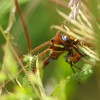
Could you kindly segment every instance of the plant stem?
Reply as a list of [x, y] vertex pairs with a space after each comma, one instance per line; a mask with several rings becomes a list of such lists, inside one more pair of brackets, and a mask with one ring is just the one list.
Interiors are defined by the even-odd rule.
[[66, 6], [68, 5], [67, 2], [63, 2], [59, 0], [49, 0], [52, 2], [65, 8], [69, 8]]
[[18, 2], [19, 1], [15, 0], [15, 3], [16, 9], [20, 18], [23, 28], [25, 35], [27, 43], [28, 48], [29, 52], [31, 49], [31, 45], [29, 36], [26, 24], [25, 23], [24, 19], [21, 12], [20, 8], [18, 4]]

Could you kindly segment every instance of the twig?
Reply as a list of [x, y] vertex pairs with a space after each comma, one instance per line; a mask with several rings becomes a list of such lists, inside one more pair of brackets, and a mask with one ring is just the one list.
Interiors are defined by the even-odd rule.
[[9, 22], [7, 27], [5, 31], [5, 33], [9, 33], [12, 27], [15, 20], [15, 5], [14, 0], [10, 1], [13, 2], [11, 4], [11, 8], [9, 18]]
[[[63, 28], [67, 21], [66, 19], [65, 19], [60, 26], [60, 28]], [[55, 33], [58, 34], [62, 31], [59, 29], [57, 29], [59, 30]]]
[[[0, 84], [0, 88], [1, 88], [5, 87], [8, 83], [12, 81], [13, 80], [9, 80], [5, 82], [1, 85]], [[25, 70], [28, 66], [28, 64], [20, 70], [16, 76], [17, 77], [21, 72], [22, 74], [23, 70]]]
[[66, 1], [66, 3], [59, 0], [50, 0], [51, 2], [56, 3], [56, 4], [61, 6], [65, 8], [69, 8], [66, 6], [68, 5]]
[[20, 17], [23, 28], [25, 35], [27, 43], [28, 48], [29, 52], [31, 49], [31, 45], [28, 32], [27, 27], [26, 25], [23, 17], [19, 6], [18, 3], [18, 2], [19, 1], [15, 0], [15, 3], [16, 9]]

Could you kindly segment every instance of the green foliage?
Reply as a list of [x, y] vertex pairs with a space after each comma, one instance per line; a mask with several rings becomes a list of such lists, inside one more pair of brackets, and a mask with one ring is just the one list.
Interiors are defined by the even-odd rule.
[[[29, 62], [29, 65], [26, 69], [27, 72], [33, 69], [34, 67], [35, 69], [36, 61], [37, 57], [34, 55], [33, 57], [29, 55], [24, 55], [24, 57], [23, 61], [28, 64]], [[23, 80], [23, 86], [26, 87], [30, 87], [31, 85], [31, 84], [27, 76], [28, 75], [24, 75]]]
[[[57, 0], [42, 0], [44, 1], [36, 0], [18, 0], [22, 11], [26, 10], [23, 14], [29, 32], [30, 40], [32, 44], [32, 50], [28, 51], [28, 50], [22, 29], [24, 28], [19, 25], [21, 24], [19, 20], [20, 16], [17, 15], [16, 9], [12, 14], [11, 12], [15, 6], [14, 4], [14, 0], [1, 0], [0, 3], [0, 59], [0, 100], [99, 100], [100, 96], [95, 92], [100, 91], [99, 87], [100, 83], [100, 46], [100, 2], [97, 0], [95, 2], [87, 1], [80, 5], [80, 0], [78, 1], [80, 6], [75, 13], [75, 8], [77, 4], [77, 1], [75, 7], [71, 7], [71, 3], [68, 10], [66, 15], [66, 9], [62, 1], [51, 4]], [[51, 27], [61, 31], [62, 34], [66, 34], [79, 40], [83, 43], [78, 47], [83, 53], [87, 55], [87, 56], [80, 60], [77, 64], [73, 65], [73, 67], [76, 73], [72, 73], [71, 67], [69, 65], [65, 60], [63, 56], [67, 54], [62, 54], [57, 60], [53, 61], [43, 70], [43, 62], [44, 58], [48, 57], [48, 52], [46, 55], [45, 50], [46, 48], [43, 44], [39, 49], [38, 47], [39, 43], [41, 45], [44, 41], [48, 41], [57, 33], [52, 29], [48, 29]], [[58, 22], [62, 23], [62, 19], [66, 19], [68, 22], [61, 28]], [[77, 66], [82, 70], [75, 69], [75, 66]], [[55, 9], [60, 9], [63, 11], [57, 10]], [[58, 25], [51, 25], [56, 23]], [[53, 34], [47, 34], [49, 33], [55, 33]], [[33, 54], [33, 52], [36, 48], [36, 50]], [[55, 4], [59, 4], [58, 6]], [[74, 11], [74, 16], [73, 14]]]

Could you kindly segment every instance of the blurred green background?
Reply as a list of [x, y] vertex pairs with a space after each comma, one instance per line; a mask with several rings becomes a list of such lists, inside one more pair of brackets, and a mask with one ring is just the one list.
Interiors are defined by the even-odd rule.
[[[63, 19], [59, 14], [58, 16], [57, 9], [59, 9], [63, 11], [63, 12], [68, 14], [70, 11], [70, 10], [54, 3], [49, 0], [19, 0], [20, 5], [23, 15], [24, 18], [27, 25], [27, 28], [29, 33], [30, 39], [32, 46], [33, 49], [37, 46], [49, 40], [56, 34], [56, 30], [52, 29], [50, 29], [51, 25], [59, 25], [62, 23]], [[100, 100], [100, 80], [98, 80], [98, 76], [99, 76], [95, 68], [93, 70], [94, 74], [88, 79], [85, 81], [81, 82], [81, 85], [79, 85], [77, 81], [70, 82], [63, 87], [61, 87], [65, 89], [59, 90], [59, 92], [57, 94], [62, 96], [66, 100]], [[72, 74], [73, 74], [72, 70], [69, 65], [69, 64], [66, 63], [64, 57], [66, 54], [67, 53], [63, 53], [57, 60], [53, 61], [49, 64], [47, 66], [44, 70], [43, 73], [43, 84], [48, 95], [56, 85], [63, 79]], [[11, 30], [11, 37], [12, 35], [13, 39], [11, 39], [12, 43], [18, 54], [20, 56], [27, 53], [28, 50], [24, 34], [22, 25], [21, 24], [20, 19], [17, 13], [15, 15], [16, 18], [14, 22], [13, 26]], [[8, 25], [9, 15], [11, 4], [11, 0], [0, 0], [0, 25], [5, 29], [6, 29]], [[5, 41], [1, 33], [0, 34], [0, 65], [2, 64], [3, 58], [3, 53], [2, 46], [5, 42]], [[96, 4], [97, 3], [88, 2], [91, 11], [95, 10]], [[77, 66], [81, 67], [85, 64], [84, 63], [80, 62], [78, 62]], [[68, 3], [68, 0], [60, 0], [63, 2], [67, 1]], [[76, 69], [75, 67], [75, 71], [79, 71]], [[41, 51], [37, 52], [40, 53], [41, 53]], [[44, 49], [46, 48], [45, 46]]]

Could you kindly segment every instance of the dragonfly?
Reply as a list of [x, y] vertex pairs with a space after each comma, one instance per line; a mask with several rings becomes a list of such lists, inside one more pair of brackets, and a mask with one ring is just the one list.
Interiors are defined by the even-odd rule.
[[[43, 68], [44, 68], [52, 61], [58, 59], [58, 58], [62, 53], [67, 52], [69, 53], [64, 57], [67, 63], [69, 63], [74, 73], [75, 73], [75, 72], [72, 67], [74, 62], [74, 64], [76, 63], [82, 58], [80, 57], [84, 57], [84, 55], [77, 49], [79, 48], [77, 48], [80, 43], [80, 41], [75, 38], [70, 38], [72, 37], [66, 34], [61, 34], [61, 32], [59, 29], [56, 34], [49, 42], [43, 44], [45, 46], [44, 44], [48, 45], [47, 44], [49, 43], [49, 47], [47, 49], [50, 51], [48, 56], [44, 59], [43, 64]], [[27, 28], [22, 15], [21, 12], [20, 8], [18, 4], [17, 0], [15, 0], [16, 9], [18, 13], [21, 20], [22, 24], [26, 37], [28, 48], [30, 50], [31, 50], [31, 46], [28, 34]], [[32, 50], [32, 54], [34, 51], [40, 50], [38, 49], [42, 47], [42, 45], [39, 45], [41, 46], [35, 48], [35, 49]], [[63, 27], [67, 21], [65, 19], [61, 25], [61, 27]]]
[[[74, 64], [77, 63], [81, 58], [82, 57], [86, 56], [80, 52], [77, 47], [80, 43], [80, 41], [75, 38], [70, 38], [70, 36], [61, 34], [59, 33], [57, 33], [50, 41], [49, 47], [48, 48], [50, 51], [48, 57], [44, 59], [46, 60], [43, 61], [43, 67], [45, 67], [52, 61], [58, 59], [58, 58], [62, 53], [67, 52], [68, 52], [67, 55], [64, 56], [64, 57], [67, 63], [68, 62], [69, 63], [74, 73], [75, 73], [75, 72], [72, 67], [74, 62]], [[78, 66], [77, 68], [79, 69]]]

